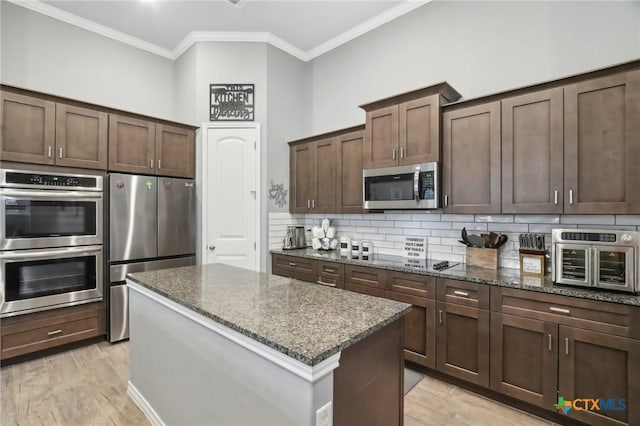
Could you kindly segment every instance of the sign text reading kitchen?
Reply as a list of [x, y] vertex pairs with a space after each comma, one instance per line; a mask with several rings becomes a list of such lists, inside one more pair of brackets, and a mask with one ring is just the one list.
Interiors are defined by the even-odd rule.
[[254, 121], [254, 84], [210, 84], [210, 121]]

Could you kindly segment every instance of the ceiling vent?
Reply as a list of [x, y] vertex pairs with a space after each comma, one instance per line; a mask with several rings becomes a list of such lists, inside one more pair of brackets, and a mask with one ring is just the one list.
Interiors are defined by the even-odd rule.
[[240, 8], [244, 6], [249, 0], [225, 0], [229, 3], [237, 8]]

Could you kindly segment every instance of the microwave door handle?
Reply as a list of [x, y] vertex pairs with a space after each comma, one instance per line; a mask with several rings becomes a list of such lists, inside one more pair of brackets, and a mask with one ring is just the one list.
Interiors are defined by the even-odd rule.
[[420, 175], [419, 171], [416, 171], [414, 174], [414, 197], [417, 204], [420, 201], [419, 196], [419, 175]]

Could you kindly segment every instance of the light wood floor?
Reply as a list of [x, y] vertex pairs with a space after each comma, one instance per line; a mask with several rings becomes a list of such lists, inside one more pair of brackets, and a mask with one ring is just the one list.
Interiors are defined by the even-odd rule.
[[[0, 385], [1, 401], [0, 425], [4, 426], [15, 425], [91, 425], [150, 425], [144, 415], [126, 394], [128, 375], [128, 343], [110, 344], [106, 342], [96, 344], [40, 359], [2, 368]], [[537, 425], [551, 426], [549, 422], [500, 404], [465, 390], [426, 376], [405, 397], [405, 426], [430, 425], [488, 426]]]

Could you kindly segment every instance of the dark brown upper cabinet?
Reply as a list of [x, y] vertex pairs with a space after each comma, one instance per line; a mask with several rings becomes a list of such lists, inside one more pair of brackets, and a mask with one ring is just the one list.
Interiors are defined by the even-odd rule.
[[336, 211], [336, 141], [334, 137], [318, 140], [290, 146], [290, 211], [294, 213], [313, 212], [324, 213]]
[[640, 69], [589, 80], [566, 86], [564, 92], [564, 173], [565, 184], [564, 212], [576, 214], [624, 214], [640, 212], [640, 168], [640, 103]]
[[443, 204], [445, 213], [501, 213], [501, 148], [500, 125], [500, 101], [456, 109], [443, 114]]
[[155, 124], [149, 121], [111, 114], [109, 118], [109, 170], [145, 174], [155, 174], [155, 140], [156, 142]]
[[388, 167], [399, 165], [407, 165], [440, 160], [440, 109], [441, 105], [460, 99], [460, 94], [446, 83], [436, 85], [384, 99], [360, 106], [366, 111], [365, 134], [363, 148], [363, 165], [365, 169]]
[[156, 124], [155, 151], [156, 159], [156, 172], [160, 175], [167, 175], [179, 177], [191, 177], [195, 176], [195, 134], [194, 130], [161, 124]]
[[563, 212], [563, 91], [561, 87], [512, 97], [502, 100], [502, 213], [525, 213], [550, 214]]
[[16, 93], [2, 91], [3, 128], [1, 155], [3, 160], [41, 164], [53, 164], [61, 166], [107, 170], [108, 117], [106, 113], [95, 110]]
[[109, 170], [145, 174], [191, 178], [195, 176], [195, 134], [193, 129], [173, 126], [141, 119], [111, 114], [109, 118]]
[[108, 113], [59, 103], [56, 106], [56, 164], [64, 166], [106, 170], [108, 163]]
[[2, 103], [2, 134], [0, 140], [0, 151], [2, 160], [42, 164], [54, 164], [55, 138], [55, 102], [3, 91], [0, 95], [0, 99]]
[[362, 212], [363, 202], [363, 144], [364, 134], [363, 130], [357, 130], [337, 137], [336, 144], [337, 163], [336, 164], [336, 212], [355, 213]]

